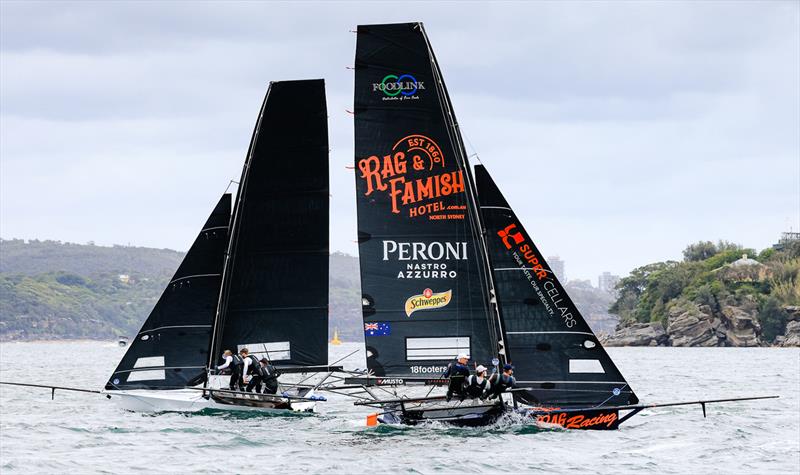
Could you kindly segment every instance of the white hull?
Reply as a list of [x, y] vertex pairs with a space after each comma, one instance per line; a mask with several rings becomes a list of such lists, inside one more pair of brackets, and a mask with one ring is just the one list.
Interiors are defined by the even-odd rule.
[[[103, 390], [103, 394], [122, 409], [135, 412], [155, 413], [160, 412], [197, 412], [207, 409], [214, 409], [230, 411], [294, 412], [316, 412], [316, 401], [293, 400], [277, 396], [273, 397], [257, 395], [227, 395], [215, 392], [215, 396], [223, 396], [218, 398], [212, 398], [202, 391], [187, 388], [185, 389], [161, 390], [140, 389], [130, 390]], [[212, 375], [210, 383], [212, 389], [223, 389], [223, 384], [228, 379]], [[313, 391], [302, 395], [306, 397], [313, 395]]]

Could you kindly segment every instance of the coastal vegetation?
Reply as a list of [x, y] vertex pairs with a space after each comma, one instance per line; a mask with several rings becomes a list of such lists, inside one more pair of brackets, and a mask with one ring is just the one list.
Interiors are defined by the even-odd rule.
[[[617, 285], [618, 297], [609, 310], [621, 317], [617, 337], [631, 336], [631, 329], [657, 332], [647, 344], [678, 344], [683, 347], [701, 344], [708, 346], [750, 346], [773, 343], [787, 332], [787, 327], [795, 318], [800, 301], [800, 241], [794, 240], [759, 252], [725, 241], [716, 243], [705, 241], [689, 245], [683, 252], [683, 260], [652, 263], [635, 269]], [[665, 332], [659, 332], [659, 325]]]

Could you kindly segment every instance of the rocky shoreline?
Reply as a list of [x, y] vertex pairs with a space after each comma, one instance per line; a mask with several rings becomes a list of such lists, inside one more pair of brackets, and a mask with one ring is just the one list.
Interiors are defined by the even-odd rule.
[[685, 347], [761, 347], [765, 346], [786, 347], [800, 347], [800, 306], [788, 306], [784, 308], [788, 316], [784, 333], [771, 342], [762, 340], [761, 328], [757, 318], [755, 307], [723, 306], [715, 312], [707, 305], [698, 305], [687, 302], [683, 305], [675, 306], [669, 310], [666, 326], [659, 322], [642, 323], [638, 322], [622, 322], [618, 325], [614, 334], [603, 337], [601, 342], [606, 346], [662, 346]]

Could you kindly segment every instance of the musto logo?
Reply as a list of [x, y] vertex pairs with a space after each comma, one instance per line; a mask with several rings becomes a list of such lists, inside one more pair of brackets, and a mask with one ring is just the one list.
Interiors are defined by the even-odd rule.
[[381, 91], [384, 95], [383, 100], [414, 100], [419, 99], [417, 92], [425, 89], [423, 82], [419, 81], [413, 76], [409, 74], [396, 75], [390, 74], [384, 77], [380, 83], [373, 83], [372, 88], [373, 92]]
[[[464, 219], [466, 207], [462, 204], [446, 205], [441, 198], [462, 193], [465, 189], [461, 170], [449, 172], [445, 170], [445, 157], [437, 143], [428, 137], [414, 133], [401, 139], [392, 146], [391, 153], [383, 156], [373, 155], [358, 161], [358, 167], [366, 186], [365, 196], [369, 196], [376, 191], [383, 192], [390, 199], [392, 213], [398, 214], [404, 211], [412, 218], [428, 214], [429, 219]], [[422, 177], [414, 179], [407, 178], [409, 173]]]
[[443, 307], [449, 304], [452, 298], [452, 289], [445, 292], [435, 293], [429, 288], [426, 288], [422, 294], [413, 296], [407, 299], [405, 306], [406, 315], [409, 317], [416, 311], [434, 309]]
[[383, 240], [383, 261], [403, 261], [404, 268], [398, 270], [397, 279], [421, 279], [456, 278], [458, 274], [456, 269], [450, 268], [447, 261], [452, 265], [454, 260], [467, 260], [467, 242], [401, 242], [390, 240]]

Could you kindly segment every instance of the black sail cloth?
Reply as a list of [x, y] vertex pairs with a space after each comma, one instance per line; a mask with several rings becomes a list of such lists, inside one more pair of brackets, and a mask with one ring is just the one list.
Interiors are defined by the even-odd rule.
[[232, 223], [232, 234], [213, 351], [216, 357], [225, 349], [236, 351], [246, 346], [254, 355], [265, 356], [280, 365], [327, 365], [329, 224], [328, 137], [324, 80], [271, 82], [256, 125], [242, 176]]
[[421, 23], [358, 26], [355, 68], [355, 165], [363, 313], [368, 367], [375, 375], [437, 377], [458, 353], [468, 353], [475, 362], [489, 365], [497, 349], [492, 337], [494, 325], [489, 317], [487, 288], [474, 220], [470, 219], [469, 198], [468, 170], [463, 159], [457, 130], [450, 126], [445, 111], [449, 103], [443, 88], [436, 84], [439, 73]]
[[198, 384], [204, 379], [213, 322], [215, 316], [221, 280], [225, 249], [228, 244], [228, 226], [231, 215], [231, 196], [225, 193], [219, 201], [182, 262], [106, 385], [105, 389], [173, 389]]
[[638, 399], [602, 346], [550, 268], [484, 167], [479, 165], [475, 167], [476, 184], [485, 228], [498, 302], [504, 325], [507, 357], [515, 366], [515, 375], [520, 385], [531, 389], [516, 394], [523, 402], [554, 407], [637, 404]]

